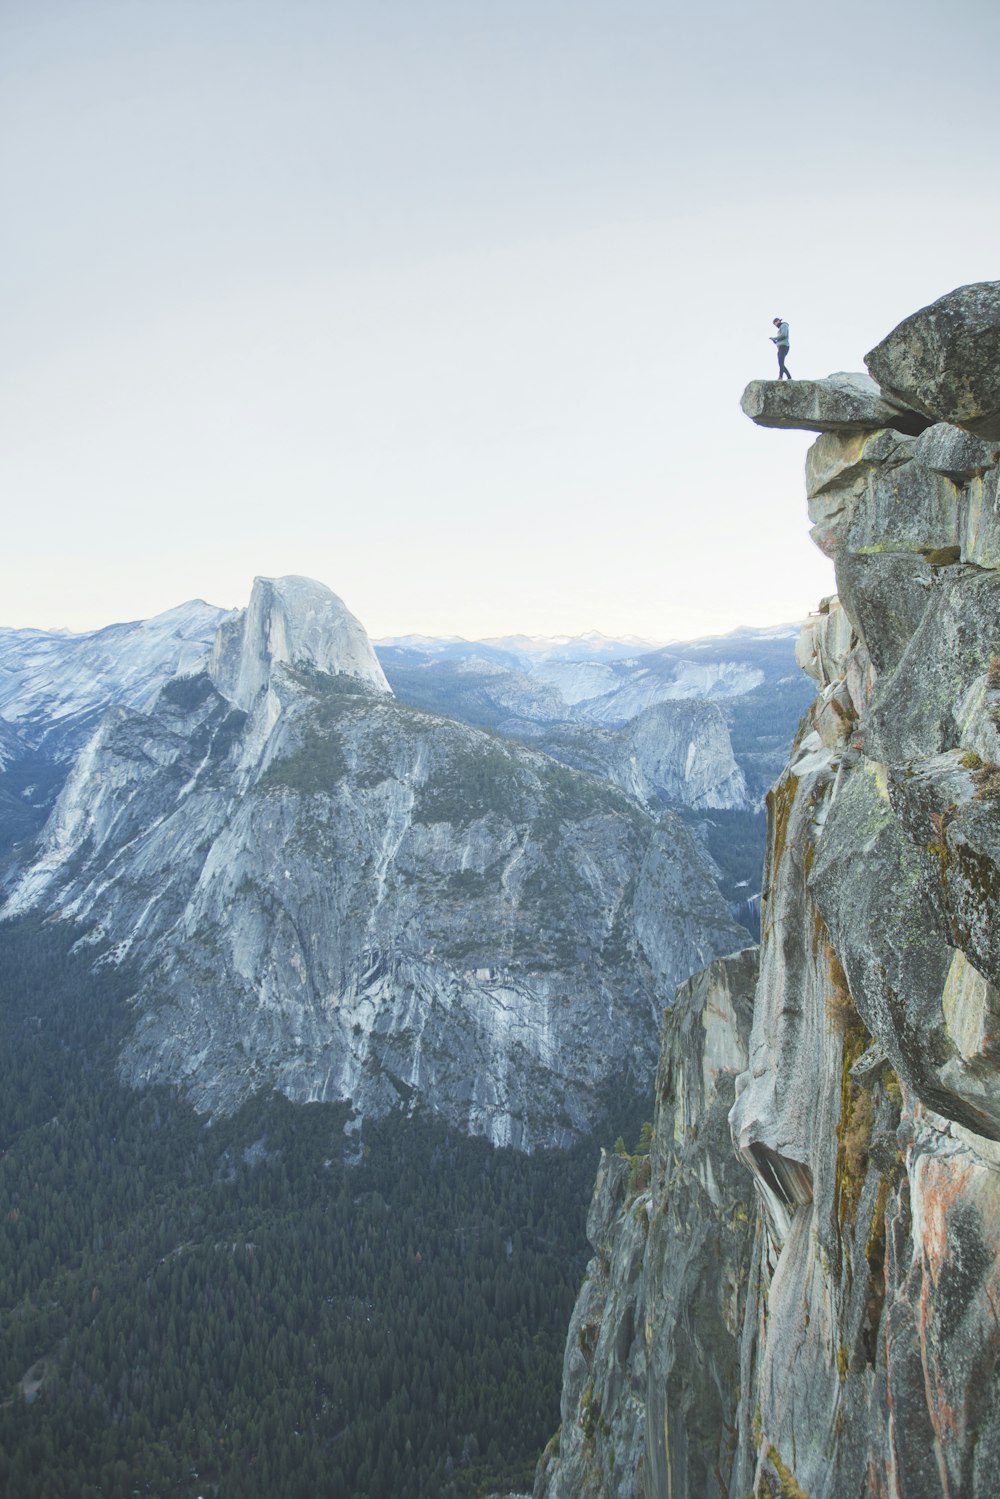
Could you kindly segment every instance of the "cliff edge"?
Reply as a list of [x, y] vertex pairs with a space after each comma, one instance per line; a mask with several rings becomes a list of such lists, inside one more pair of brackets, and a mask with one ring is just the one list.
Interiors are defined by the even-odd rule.
[[[797, 656], [818, 687], [783, 774], [770, 794], [759, 976], [750, 1031], [729, 1120], [736, 1152], [755, 1188], [754, 1234], [743, 1230], [717, 1183], [732, 1161], [710, 1127], [711, 1106], [691, 1124], [704, 1146], [701, 1200], [674, 1227], [657, 1267], [646, 1250], [641, 1262], [645, 1390], [623, 1339], [589, 1375], [592, 1393], [630, 1380], [642, 1445], [618, 1435], [613, 1473], [601, 1458], [602, 1432], [628, 1420], [565, 1398], [559, 1452], [542, 1459], [535, 1493], [727, 1499], [985, 1499], [995, 1493], [1000, 1447], [1000, 604], [1000, 281], [961, 288], [905, 320], [866, 359], [872, 376], [749, 386], [743, 409], [760, 424], [818, 431], [805, 468], [813, 539], [835, 563], [838, 591], [804, 627]], [[695, 1401], [678, 1428], [669, 1390], [702, 1388], [704, 1314], [731, 1283], [742, 1315], [736, 1360], [717, 1363], [711, 1420]], [[623, 1214], [595, 1245], [609, 1289], [635, 1259], [633, 1218]], [[715, 1270], [679, 1287], [675, 1269], [708, 1226], [716, 1237]], [[652, 1159], [662, 1153], [687, 1075], [674, 1068], [655, 1115]], [[673, 1220], [677, 1187], [653, 1173], [645, 1209], [651, 1223]], [[559, 1487], [569, 1461], [587, 1480]]]

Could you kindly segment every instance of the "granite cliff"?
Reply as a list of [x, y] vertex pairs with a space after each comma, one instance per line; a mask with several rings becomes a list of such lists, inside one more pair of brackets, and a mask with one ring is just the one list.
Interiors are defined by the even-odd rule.
[[[604, 1160], [590, 1220], [596, 1259], [581, 1294], [567, 1348], [562, 1430], [540, 1465], [534, 1493], [730, 1499], [985, 1499], [996, 1492], [1000, 1429], [1000, 692], [1000, 282], [962, 288], [908, 318], [866, 357], [870, 374], [789, 383], [753, 382], [743, 408], [759, 424], [817, 431], [805, 471], [813, 538], [835, 562], [838, 590], [802, 631], [798, 659], [818, 687], [784, 772], [770, 794], [760, 960], [751, 1025], [726, 962], [686, 985], [665, 1024], [647, 1184], [634, 1166]], [[729, 1097], [733, 1153], [718, 1126], [719, 1098]], [[730, 1173], [743, 1167], [743, 1196]]]
[[728, 1113], [734, 1101], [736, 1076], [746, 1067], [758, 949], [750, 948], [715, 962], [681, 987], [663, 1021], [652, 1130], [634, 1152], [603, 1152], [587, 1227], [594, 1252], [571, 1321], [565, 1352], [560, 1431], [541, 1459], [534, 1499], [628, 1499], [645, 1494], [692, 1499], [719, 1491], [714, 1476], [730, 1465], [735, 1437], [735, 1389], [739, 1376], [739, 1348], [754, 1220], [753, 1186], [729, 1145]]
[[228, 1111], [257, 1089], [272, 1086], [297, 1101], [348, 1099], [366, 1116], [419, 1101], [466, 1131], [523, 1149], [568, 1142], [591, 1129], [612, 1088], [647, 1085], [655, 1072], [658, 1014], [680, 979], [747, 938], [729, 912], [689, 831], [670, 811], [654, 819], [634, 798], [594, 776], [564, 767], [536, 750], [396, 702], [363, 627], [328, 589], [304, 578], [256, 579], [248, 609], [216, 618], [213, 645], [191, 669], [109, 709], [73, 763], [35, 852], [14, 862], [4, 916], [39, 913], [75, 923], [97, 962], [123, 965], [134, 981], [135, 1028], [120, 1061], [130, 1083], [173, 1082], [202, 1111]]

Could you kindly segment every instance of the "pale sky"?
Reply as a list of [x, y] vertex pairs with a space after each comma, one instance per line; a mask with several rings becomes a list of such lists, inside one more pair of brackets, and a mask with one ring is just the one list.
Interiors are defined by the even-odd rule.
[[253, 574], [306, 573], [337, 591], [373, 634], [632, 633], [662, 640], [798, 619], [833, 589], [832, 569], [809, 542], [801, 474], [809, 436], [758, 431], [738, 410], [745, 382], [775, 372], [771, 317], [788, 318], [794, 376], [862, 368], [863, 354], [907, 314], [962, 283], [1000, 277], [1000, 89], [1000, 7], [992, 0], [843, 0], [830, 7], [788, 0], [679, 6], [670, 0], [11, 0], [0, 0], [0, 625], [84, 628], [149, 615], [196, 596], [226, 607], [246, 603]]

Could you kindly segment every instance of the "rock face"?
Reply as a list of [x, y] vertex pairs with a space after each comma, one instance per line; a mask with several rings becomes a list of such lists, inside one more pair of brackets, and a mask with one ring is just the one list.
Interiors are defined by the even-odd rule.
[[865, 362], [885, 394], [925, 414], [934, 422], [949, 422], [982, 439], [1000, 440], [1000, 281], [964, 285], [907, 318], [866, 356]]
[[629, 725], [612, 780], [649, 805], [658, 802], [677, 803], [698, 810], [736, 808], [748, 804], [747, 786], [735, 759], [723, 715], [715, 703], [692, 700], [658, 705], [641, 714]]
[[734, 1100], [737, 1075], [745, 1069], [757, 966], [754, 947], [715, 962], [680, 988], [663, 1024], [649, 1155], [602, 1155], [587, 1231], [594, 1251], [572, 1319], [565, 1356], [561, 1430], [539, 1465], [533, 1499], [637, 1499], [644, 1494], [700, 1499], [720, 1492], [714, 1474], [729, 1465], [740, 1374], [739, 1341], [746, 1299], [746, 1267], [753, 1241], [754, 1202], [751, 1181], [730, 1148], [727, 1115]]
[[[650, 1454], [670, 1380], [641, 1385], [635, 1352], [603, 1342], [605, 1365], [589, 1370], [594, 1389], [630, 1388], [645, 1456], [621, 1437], [616, 1448], [634, 1459], [630, 1490], [618, 1470], [577, 1491], [662, 1498], [684, 1492], [753, 1499], [992, 1499], [1000, 1453], [1000, 1048], [1000, 529], [997, 454], [987, 441], [939, 421], [916, 438], [891, 427], [854, 433], [823, 431], [806, 463], [816, 541], [835, 561], [839, 590], [803, 630], [797, 657], [818, 687], [786, 768], [770, 795], [759, 977], [748, 1049], [730, 1116], [733, 1143], [755, 1185], [758, 1205], [753, 1249], [739, 1248], [738, 1282], [746, 1285], [738, 1386], [718, 1381], [721, 1404], [713, 1419], [733, 1440], [700, 1489], [687, 1489]], [[674, 1263], [704, 1225], [718, 1223], [715, 1206], [704, 1206], [664, 1255], [659, 1304], [641, 1279], [647, 1349], [675, 1335], [677, 1302], [666, 1297]], [[634, 1227], [621, 1215], [599, 1234], [609, 1306], [636, 1255]], [[962, 377], [944, 363], [976, 338], [952, 323], [924, 386]], [[694, 1329], [677, 1355], [676, 1369], [700, 1370], [701, 1339]], [[732, 1241], [720, 1233], [720, 1267], [730, 1276]], [[595, 1427], [585, 1475], [592, 1481], [599, 1448]], [[559, 1473], [549, 1455], [539, 1474]]]
[[672, 805], [698, 810], [742, 808], [750, 801], [744, 777], [736, 761], [725, 720], [717, 703], [694, 699], [659, 704], [642, 712], [621, 731], [563, 725], [546, 733], [538, 742], [548, 753], [570, 765], [600, 774], [650, 808]]
[[257, 578], [254, 583], [249, 607], [222, 626], [216, 636], [209, 668], [210, 676], [223, 695], [245, 712], [251, 710], [260, 694], [267, 689], [274, 666], [294, 664], [304, 669], [355, 679], [382, 693], [391, 691], [364, 628], [329, 589], [309, 579], [294, 576], [279, 579]]
[[175, 1083], [202, 1110], [226, 1110], [258, 1087], [274, 1086], [295, 1100], [350, 1098], [360, 1112], [375, 1114], [417, 1097], [464, 1129], [519, 1148], [567, 1142], [590, 1127], [610, 1087], [653, 1077], [659, 1012], [680, 979], [746, 937], [730, 917], [693, 840], [676, 816], [650, 817], [630, 796], [524, 747], [396, 703], [360, 626], [329, 590], [301, 579], [258, 580], [246, 614], [223, 620], [206, 671], [166, 682], [146, 710], [112, 708], [75, 763], [46, 828], [38, 855], [18, 876], [5, 913], [35, 909], [76, 922], [102, 962], [127, 962], [136, 976], [136, 1028], [120, 1064], [126, 1079]]

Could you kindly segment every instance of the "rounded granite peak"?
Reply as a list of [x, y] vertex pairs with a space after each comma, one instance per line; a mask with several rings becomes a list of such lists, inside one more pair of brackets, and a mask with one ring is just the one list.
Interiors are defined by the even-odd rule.
[[255, 577], [248, 607], [220, 625], [213, 650], [210, 672], [220, 691], [238, 706], [247, 711], [268, 683], [274, 665], [309, 667], [331, 675], [346, 675], [369, 684], [375, 690], [387, 694], [391, 692], [365, 629], [337, 595], [320, 582], [300, 576], [292, 575], [277, 578]]

